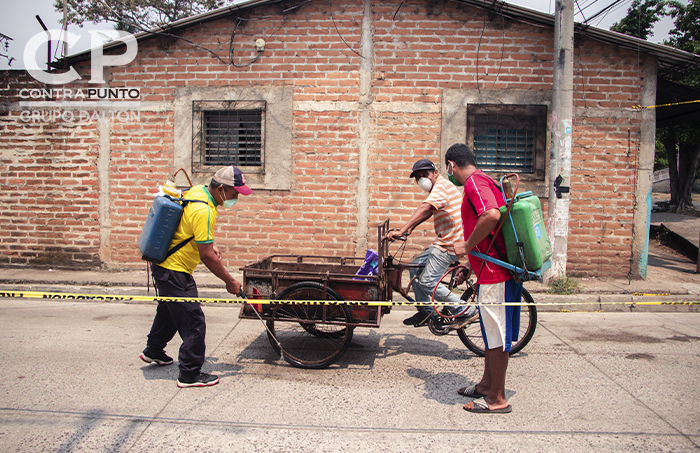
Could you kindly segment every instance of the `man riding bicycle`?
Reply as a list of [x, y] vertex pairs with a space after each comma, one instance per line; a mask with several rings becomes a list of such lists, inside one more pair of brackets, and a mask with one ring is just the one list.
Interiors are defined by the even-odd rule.
[[[416, 227], [433, 216], [436, 238], [434, 242], [413, 260], [410, 264], [424, 266], [409, 269], [416, 301], [429, 303], [435, 289], [435, 302], [448, 302], [452, 305], [445, 308], [442, 314], [449, 316], [459, 314], [459, 318], [454, 321], [461, 322], [476, 314], [476, 307], [470, 307], [466, 313], [460, 313], [463, 309], [463, 303], [458, 295], [454, 294], [444, 285], [438, 283], [449, 267], [458, 260], [454, 247], [454, 242], [463, 241], [463, 234], [461, 214], [462, 193], [453, 184], [441, 176], [433, 163], [427, 159], [420, 159], [413, 166], [410, 177], [415, 179], [416, 184], [429, 195], [416, 210], [406, 224], [399, 229], [387, 233], [387, 238], [392, 241], [410, 235]], [[404, 320], [404, 325], [413, 325], [417, 327], [426, 323], [434, 311], [429, 307], [417, 307], [419, 312]]]

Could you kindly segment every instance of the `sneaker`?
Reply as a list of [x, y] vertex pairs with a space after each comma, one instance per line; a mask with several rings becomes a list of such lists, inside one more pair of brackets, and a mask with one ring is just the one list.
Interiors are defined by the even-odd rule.
[[166, 354], [162, 350], [159, 352], [151, 349], [147, 348], [139, 355], [140, 359], [147, 363], [155, 363], [161, 366], [173, 364], [173, 359]]
[[417, 326], [426, 324], [429, 318], [430, 317], [420, 312], [417, 312], [417, 313], [410, 317], [404, 320], [403, 323], [405, 325], [412, 325]]
[[219, 378], [218, 376], [205, 373], [200, 373], [198, 376], [192, 379], [185, 379], [184, 377], [180, 376], [177, 381], [177, 386], [181, 388], [194, 387], [200, 387], [211, 386], [215, 385], [219, 383]]
[[[450, 320], [449, 328], [449, 330], [456, 330], [460, 329], [465, 326], [479, 320], [479, 316], [477, 308], [474, 306], [470, 306], [467, 311], [460, 315], [459, 317], [451, 319]], [[453, 308], [451, 309], [446, 307], [444, 310], [444, 313], [451, 316], [454, 313], [459, 313], [463, 308]]]

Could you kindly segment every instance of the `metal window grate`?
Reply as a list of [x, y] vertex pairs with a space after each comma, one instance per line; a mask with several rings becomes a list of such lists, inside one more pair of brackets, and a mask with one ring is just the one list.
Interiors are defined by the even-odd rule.
[[474, 150], [478, 166], [483, 170], [492, 171], [518, 171], [524, 173], [532, 173], [535, 150], [535, 132], [536, 126], [534, 117], [519, 117], [507, 115], [475, 115]]
[[240, 166], [262, 166], [262, 110], [225, 110], [221, 111], [203, 111], [204, 164], [215, 166], [235, 165]]

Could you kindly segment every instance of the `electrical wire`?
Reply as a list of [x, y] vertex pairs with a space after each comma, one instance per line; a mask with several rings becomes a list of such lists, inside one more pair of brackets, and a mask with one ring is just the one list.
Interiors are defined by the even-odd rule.
[[[149, 26], [146, 24], [140, 24], [132, 22], [126, 19], [118, 13], [108, 4], [103, 0], [98, 0], [111, 10], [114, 15], [123, 23], [127, 25], [132, 26], [143, 32], [154, 35], [167, 37], [182, 40], [192, 45], [197, 48], [205, 51], [211, 54], [223, 64], [227, 65], [226, 61], [221, 58], [212, 50], [199, 45], [187, 39], [180, 36], [169, 33], [162, 32], [158, 32], [145, 28], [144, 25]], [[164, 30], [166, 26], [161, 26]]]
[[232, 32], [231, 37], [229, 43], [229, 64], [237, 68], [244, 68], [249, 66], [256, 62], [259, 58], [263, 51], [259, 50], [257, 51], [257, 55], [249, 61], [245, 63], [238, 63], [234, 62], [233, 46], [233, 42], [235, 37], [236, 31], [241, 22], [240, 18], [236, 24]]
[[596, 18], [602, 14], [603, 14], [609, 10], [616, 5], [623, 1], [624, 0], [614, 0], [613, 2], [604, 8], [593, 15], [589, 18], [589, 22]]
[[480, 93], [479, 74], [479, 55], [482, 38], [483, 38], [486, 25], [486, 11], [484, 11], [484, 17], [482, 29], [479, 39], [478, 45], [477, 47], [476, 70], [476, 80], [477, 88], [480, 95], [481, 91]]
[[397, 8], [393, 16], [392, 20], [395, 20], [396, 18], [396, 16], [404, 4], [404, 2], [403, 0]]
[[583, 7], [582, 5], [582, 10], [585, 10], [592, 6], [599, 1], [597, 0], [591, 0], [593, 1], [583, 2], [582, 1]]
[[[105, 0], [98, 0], [113, 13], [115, 17], [125, 24], [136, 28], [136, 29], [149, 34], [167, 37], [183, 41], [199, 49], [207, 52], [223, 64], [241, 68], [248, 67], [258, 60], [263, 51], [258, 50], [256, 57], [245, 63], [241, 64], [233, 62], [233, 39], [239, 24], [243, 21], [248, 20], [267, 19], [279, 15], [284, 15], [284, 22], [270, 36], [272, 36], [278, 32], [286, 22], [286, 13], [299, 8], [313, 0], [306, 0], [291, 6], [277, 13], [265, 16], [259, 16], [251, 18], [236, 17], [237, 22], [229, 42], [229, 62], [225, 61], [213, 50], [200, 45], [181, 36], [170, 33], [154, 31], [153, 29], [147, 29], [150, 25], [135, 19], [137, 22], [132, 21], [113, 9]], [[164, 30], [174, 27], [167, 24], [158, 27]], [[235, 8], [233, 4], [230, 9]]]
[[598, 20], [595, 24], [596, 27], [599, 27], [602, 22], [606, 19], [608, 15], [616, 12], [621, 8], [625, 7], [625, 3], [622, 3], [617, 6], [605, 12], [605, 14], [601, 17]]
[[584, 16], [581, 8], [578, 2], [578, 0], [575, 0], [575, 3], [579, 10], [579, 12], [583, 18], [584, 23], [588, 22], [587, 21]]
[[497, 81], [501, 71], [504, 59], [505, 41], [505, 16], [501, 13], [502, 35], [502, 42], [501, 46], [502, 50], [497, 73], [493, 82], [491, 89], [493, 89]]
[[[338, 35], [346, 46], [354, 53], [361, 58], [365, 58], [363, 56], [350, 46], [343, 36], [340, 32], [337, 25], [332, 13], [330, 0], [329, 1], [329, 5], [330, 17], [332, 21], [336, 31]], [[397, 11], [396, 13], [398, 13], [398, 9]], [[393, 16], [395, 17], [396, 14]]]

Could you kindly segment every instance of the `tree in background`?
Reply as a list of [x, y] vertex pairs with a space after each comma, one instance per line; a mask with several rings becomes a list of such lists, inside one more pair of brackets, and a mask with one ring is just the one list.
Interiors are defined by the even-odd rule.
[[639, 0], [634, 0], [626, 15], [619, 23], [615, 23], [611, 26], [610, 30], [646, 40], [651, 33], [655, 23], [659, 21], [662, 17], [667, 15], [665, 8], [667, 2], [664, 0], [645, 0], [643, 3]]
[[[671, 199], [670, 204], [675, 211], [693, 208], [691, 189], [698, 174], [698, 165], [700, 161], [700, 122], [692, 122], [657, 130], [665, 149], [669, 165], [669, 172], [671, 187]], [[695, 54], [700, 54], [700, 0], [691, 0], [687, 6], [677, 1], [670, 1], [668, 5], [671, 15], [674, 19], [675, 28], [670, 31], [670, 39], [664, 44]], [[700, 73], [697, 69], [671, 75], [670, 80], [700, 89]]]
[[[115, 23], [115, 28], [133, 33], [154, 28], [158, 26], [215, 9], [234, 2], [230, 0], [67, 0], [67, 22], [81, 26], [85, 22], [100, 22], [107, 21]], [[63, 0], [55, 0], [54, 7], [59, 12], [63, 12]]]
[[[657, 153], [655, 157], [655, 169], [666, 168], [660, 165], [662, 161], [668, 166], [671, 190], [670, 208], [675, 212], [693, 207], [691, 190], [695, 180], [698, 176], [698, 164], [700, 160], [700, 122], [695, 122], [657, 129]], [[687, 6], [675, 0], [668, 1], [664, 0], [634, 0], [625, 18], [612, 26], [610, 30], [645, 39], [650, 35], [654, 24], [664, 16], [669, 15], [674, 18], [675, 28], [669, 32], [670, 39], [663, 44], [696, 54], [700, 54], [700, 0], [691, 0]], [[665, 74], [664, 78], [700, 89], [700, 72], [696, 68], [689, 71]]]
[[[674, 19], [675, 28], [669, 32], [670, 38], [666, 44], [685, 51], [696, 54], [700, 54], [700, 1], [696, 0], [691, 0], [687, 6], [677, 1], [672, 1], [668, 3], [670, 10], [670, 14]], [[687, 74], [682, 78], [676, 81], [695, 87], [700, 87], [700, 71], [696, 70]]]

